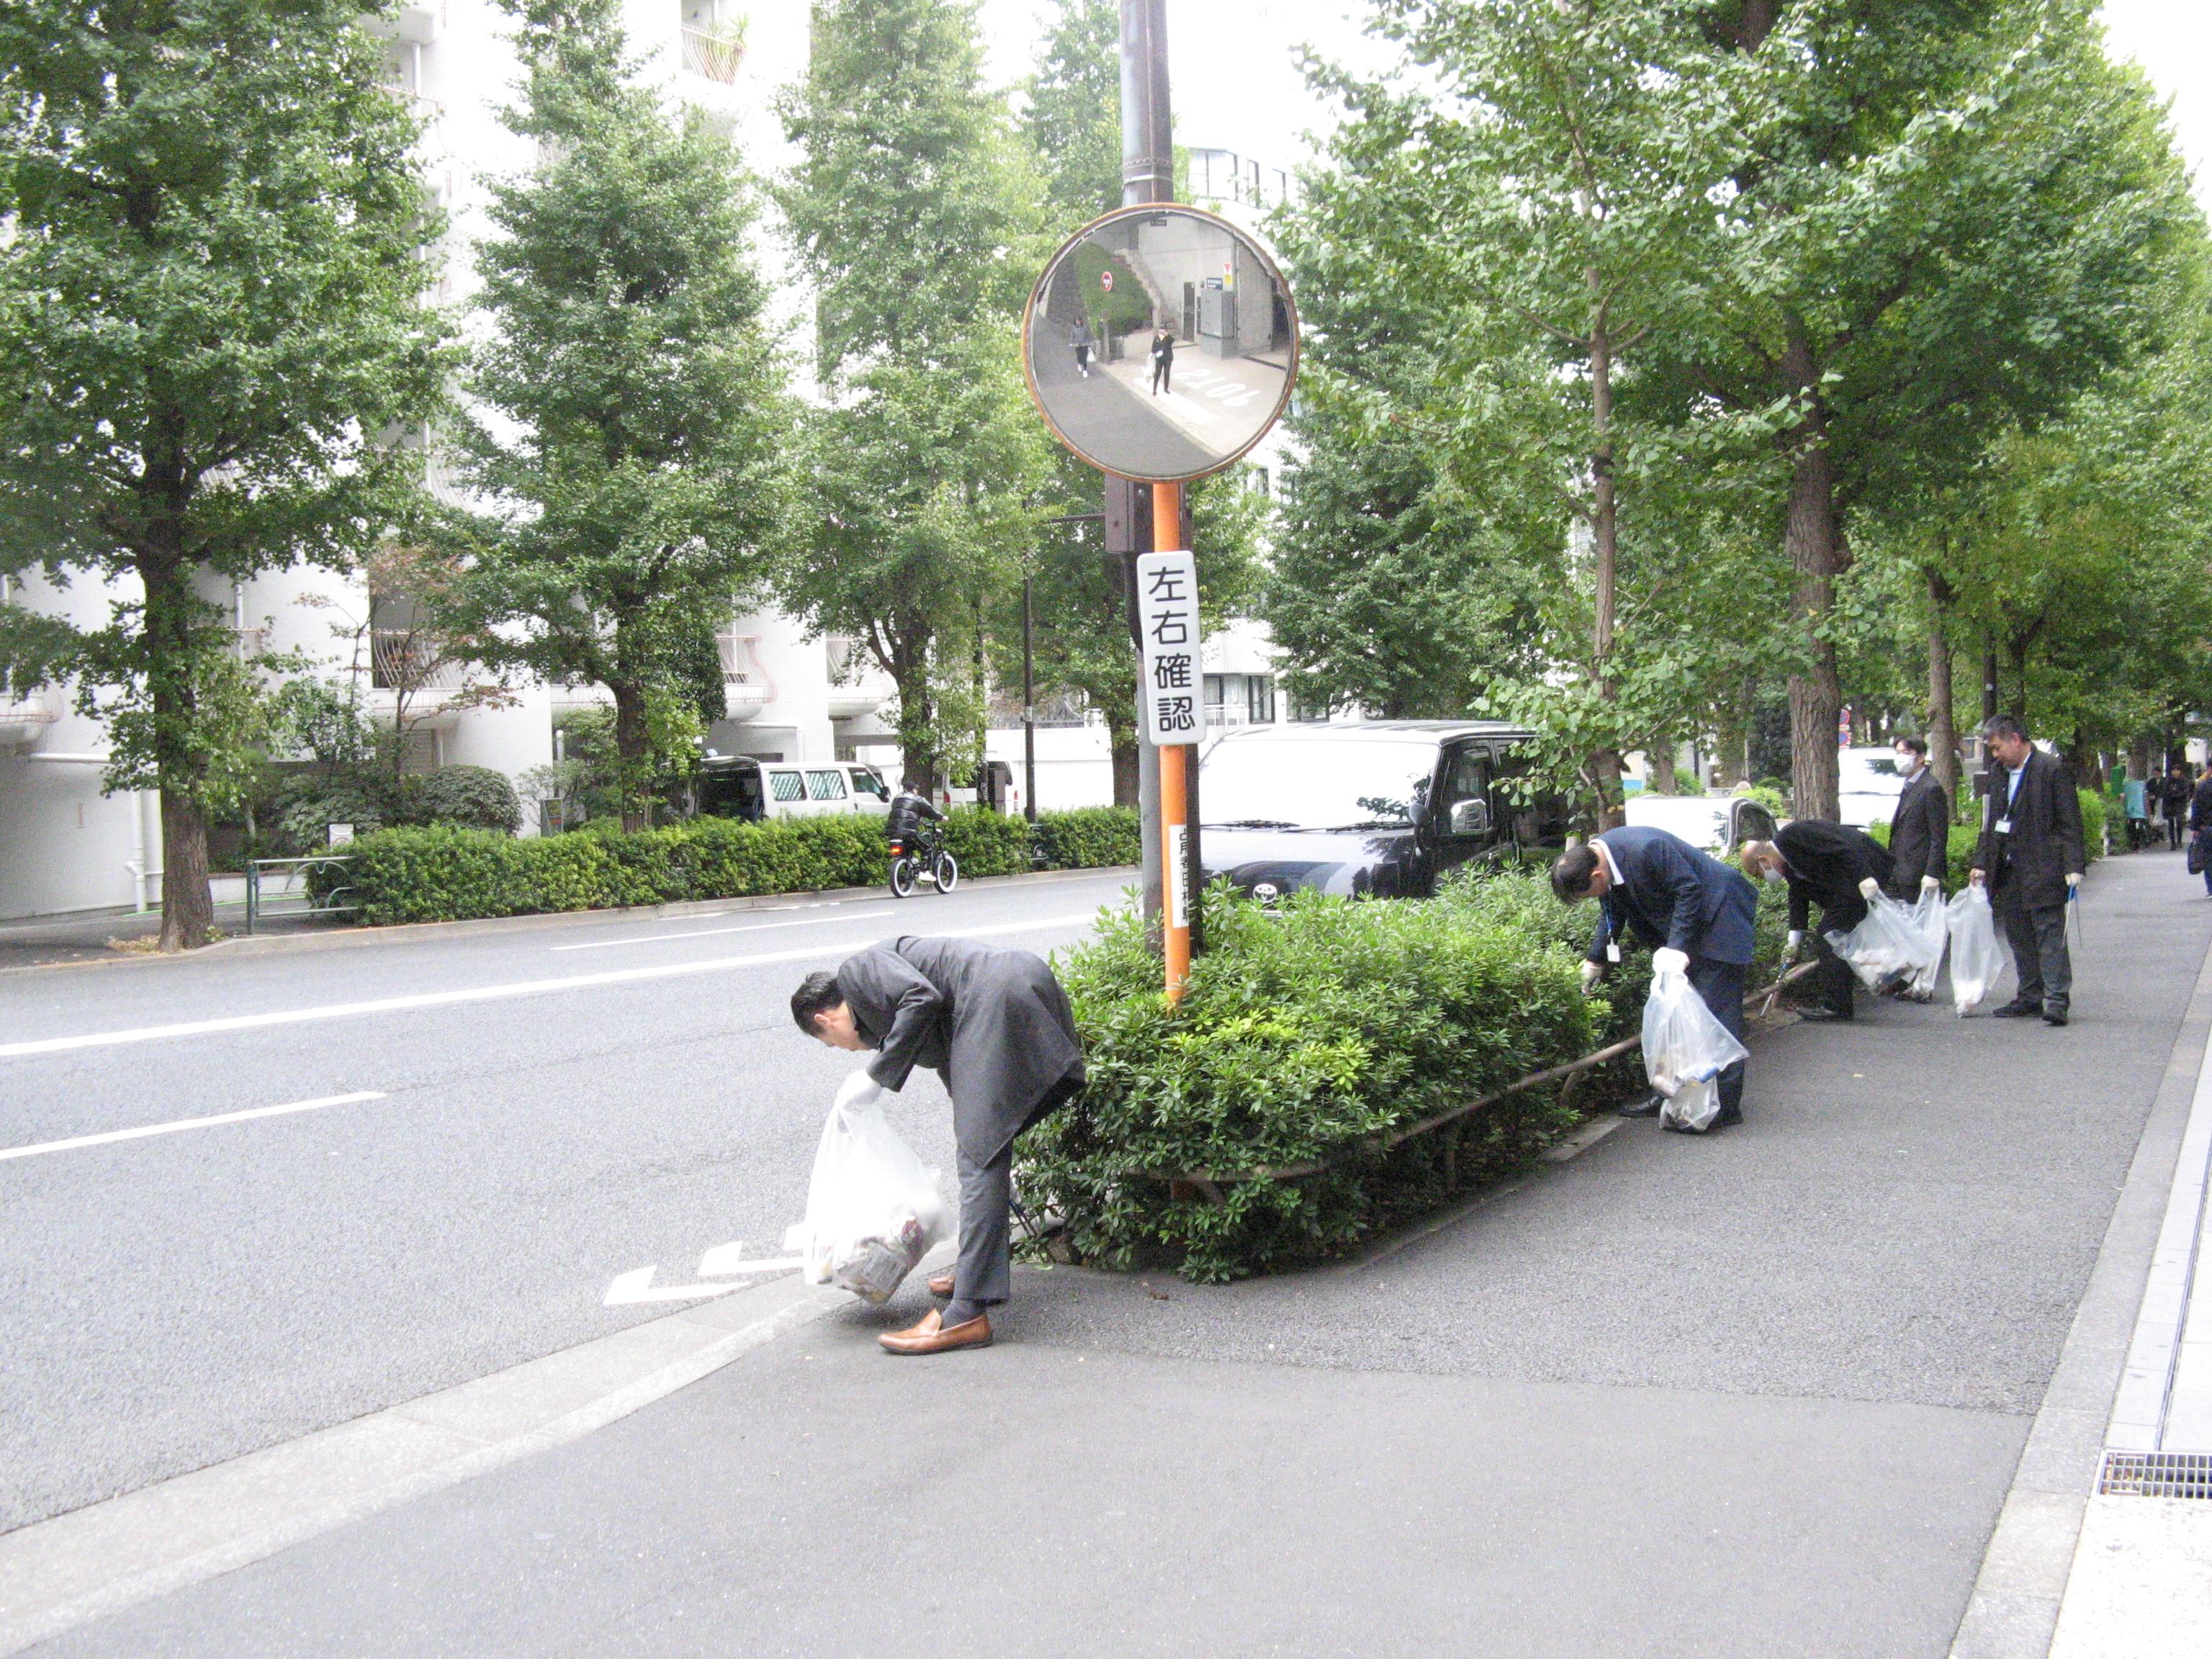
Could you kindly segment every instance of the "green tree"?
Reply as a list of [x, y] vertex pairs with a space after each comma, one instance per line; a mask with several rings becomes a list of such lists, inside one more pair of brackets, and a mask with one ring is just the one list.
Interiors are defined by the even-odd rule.
[[980, 749], [986, 708], [978, 675], [985, 619], [1000, 610], [1047, 514], [1048, 441], [1028, 402], [1018, 365], [1018, 313], [1046, 246], [1036, 208], [1039, 189], [1002, 100], [985, 89], [975, 0], [828, 0], [817, 7], [807, 76], [784, 100], [784, 121], [801, 157], [778, 191], [805, 272], [814, 287], [817, 376], [826, 401], [809, 418], [805, 447], [812, 489], [805, 544], [784, 588], [787, 605], [820, 630], [852, 635], [897, 684], [905, 782], [921, 788]]
[[1041, 161], [1047, 181], [1047, 198], [1059, 228], [1068, 231], [1122, 204], [1120, 108], [1119, 7], [1115, 0], [1058, 0], [1040, 46], [1036, 65], [1026, 82], [1023, 127]]
[[702, 716], [720, 714], [720, 697], [698, 690], [714, 623], [763, 590], [773, 572], [787, 498], [785, 453], [793, 421], [763, 283], [746, 253], [756, 207], [738, 157], [709, 118], [693, 109], [675, 114], [639, 76], [621, 27], [621, 0], [514, 0], [524, 96], [506, 125], [538, 146], [536, 167], [492, 185], [492, 234], [480, 247], [481, 307], [494, 332], [475, 356], [467, 389], [487, 415], [465, 428], [470, 480], [496, 507], [475, 525], [476, 564], [453, 617], [486, 641], [486, 657], [558, 684], [604, 685], [611, 694], [628, 823], [644, 823], [654, 781], [691, 755]]
[[206, 819], [246, 788], [266, 717], [258, 684], [210, 600], [257, 573], [303, 560], [340, 569], [358, 562], [414, 509], [420, 461], [380, 435], [426, 417], [440, 397], [441, 321], [422, 305], [427, 246], [437, 232], [410, 150], [416, 131], [399, 100], [380, 87], [380, 49], [356, 24], [377, 0], [13, 0], [0, 20], [0, 566], [118, 583], [120, 599], [106, 626], [68, 637], [15, 620], [18, 674], [76, 679], [82, 704], [110, 720], [108, 787], [158, 787], [164, 837], [163, 949], [194, 948], [210, 937]]
[[2090, 0], [1941, 0], [1877, 8], [1850, 0], [1732, 0], [1708, 9], [1707, 32], [1729, 101], [1733, 160], [1711, 196], [1723, 209], [1703, 269], [1697, 328], [1661, 337], [1686, 419], [1765, 433], [1787, 477], [1783, 550], [1797, 581], [1791, 607], [1796, 662], [1790, 680], [1797, 810], [1829, 817], [1837, 808], [1836, 732], [1841, 702], [1836, 584], [1851, 563], [1850, 519], [1965, 474], [1998, 432], [2044, 420], [2148, 342], [2169, 245], [2192, 217], [2181, 172], [2139, 76], [2105, 60]]

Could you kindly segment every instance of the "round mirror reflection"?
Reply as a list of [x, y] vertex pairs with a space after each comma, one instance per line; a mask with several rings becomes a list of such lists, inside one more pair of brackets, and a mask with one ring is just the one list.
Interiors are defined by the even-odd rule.
[[1271, 258], [1250, 235], [1215, 216], [1182, 206], [1150, 205], [1121, 210], [1080, 231], [1054, 255], [1033, 293], [1024, 323], [1024, 367], [1033, 397], [1060, 440], [1091, 465], [1127, 478], [1168, 483], [1202, 477], [1227, 466], [1256, 443], [1285, 405], [1296, 373], [1297, 323], [1288, 286]]

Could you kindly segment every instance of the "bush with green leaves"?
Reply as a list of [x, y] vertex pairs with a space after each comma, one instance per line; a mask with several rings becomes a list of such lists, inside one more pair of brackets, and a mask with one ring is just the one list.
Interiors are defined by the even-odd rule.
[[[1601, 1007], [1579, 994], [1576, 952], [1522, 925], [1444, 903], [1346, 901], [1304, 892], [1270, 913], [1216, 888], [1206, 896], [1209, 949], [1197, 959], [1182, 1005], [1168, 1008], [1144, 922], [1128, 913], [1106, 913], [1095, 939], [1066, 954], [1060, 965], [1083, 1036], [1090, 1079], [1077, 1106], [1050, 1117], [1017, 1145], [1024, 1189], [1066, 1218], [1068, 1243], [1081, 1258], [1123, 1269], [1162, 1255], [1194, 1280], [1219, 1280], [1340, 1253], [1378, 1227], [1441, 1201], [1457, 1186], [1519, 1166], [1573, 1120], [1553, 1088], [1516, 1094], [1447, 1128], [1384, 1145], [1390, 1133], [1594, 1048]], [[1318, 1164], [1322, 1170], [1294, 1178], [1170, 1185], [1162, 1175], [1216, 1175]]]
[[[315, 876], [319, 893], [347, 889], [358, 921], [368, 925], [449, 921], [536, 913], [677, 902], [873, 885], [885, 880], [889, 863], [881, 818], [866, 814], [751, 822], [704, 817], [648, 830], [624, 831], [615, 820], [597, 820], [570, 834], [519, 839], [500, 831], [448, 824], [392, 827], [362, 837], [349, 849], [351, 862]], [[964, 808], [951, 813], [945, 836], [965, 876], [1005, 875], [1031, 869], [1030, 827], [1020, 819]], [[1120, 843], [1087, 831], [1061, 837], [1059, 843], [1072, 853], [1121, 851]], [[1059, 814], [1044, 814], [1040, 830], [1055, 829]]]
[[407, 780], [404, 796], [409, 821], [422, 823], [450, 823], [514, 835], [520, 829], [521, 809], [513, 784], [504, 774], [489, 768], [471, 765], [451, 765]]
[[1140, 857], [1140, 826], [1137, 811], [1125, 807], [1095, 807], [1042, 814], [1036, 827], [1036, 844], [1048, 868], [1091, 868], [1138, 863]]

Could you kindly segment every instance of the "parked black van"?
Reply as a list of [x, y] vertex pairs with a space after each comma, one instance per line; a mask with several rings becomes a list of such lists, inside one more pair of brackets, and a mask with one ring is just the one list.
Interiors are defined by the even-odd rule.
[[1200, 775], [1200, 854], [1206, 881], [1223, 877], [1265, 902], [1302, 887], [1357, 896], [1423, 896], [1432, 892], [1440, 876], [1462, 864], [1565, 844], [1571, 810], [1562, 799], [1545, 793], [1523, 801], [1507, 784], [1528, 768], [1515, 750], [1533, 734], [1504, 722], [1404, 720], [1231, 728], [1202, 750]]

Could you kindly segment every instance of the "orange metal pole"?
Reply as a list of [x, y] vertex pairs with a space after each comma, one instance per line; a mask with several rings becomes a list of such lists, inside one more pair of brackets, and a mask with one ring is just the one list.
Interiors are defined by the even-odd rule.
[[[1173, 744], [1159, 748], [1160, 850], [1163, 878], [1161, 916], [1167, 999], [1171, 1006], [1180, 1002], [1186, 988], [1191, 963], [1188, 877], [1186, 855], [1188, 825], [1187, 772], [1194, 750], [1190, 744]], [[1182, 485], [1159, 483], [1152, 487], [1154, 551], [1180, 550]]]

